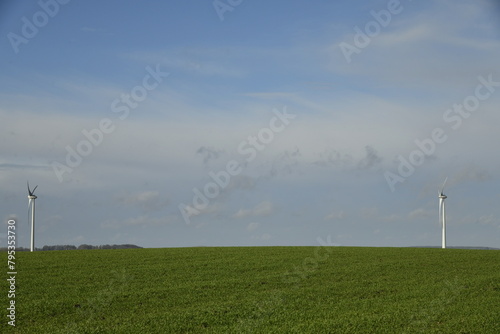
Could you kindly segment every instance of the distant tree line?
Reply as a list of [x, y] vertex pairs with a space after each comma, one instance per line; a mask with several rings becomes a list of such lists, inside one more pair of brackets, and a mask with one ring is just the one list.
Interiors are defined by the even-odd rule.
[[[81, 250], [104, 249], [122, 249], [139, 248], [143, 248], [137, 245], [129, 244], [125, 244], [115, 245], [117, 244], [109, 245], [110, 244], [94, 246], [94, 245], [83, 244], [77, 247], [74, 245], [58, 245], [48, 246], [46, 245], [41, 248], [35, 248], [36, 251], [43, 251], [66, 250]], [[30, 248], [16, 247], [16, 251], [30, 251]], [[0, 251], [7, 251], [7, 247], [1, 247]]]
[[82, 244], [76, 249], [120, 249], [139, 248], [143, 248], [141, 247], [136, 245], [130, 244], [125, 244], [115, 245], [117, 244], [109, 245], [110, 244], [95, 246], [86, 244]]

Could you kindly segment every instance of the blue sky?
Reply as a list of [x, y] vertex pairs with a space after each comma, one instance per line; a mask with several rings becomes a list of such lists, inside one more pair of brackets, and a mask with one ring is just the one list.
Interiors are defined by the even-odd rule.
[[[19, 222], [18, 246], [29, 246], [26, 180], [37, 185], [37, 247], [54, 244], [114, 244], [131, 243], [146, 247], [273, 245], [318, 245], [318, 237], [344, 246], [396, 246], [439, 245], [441, 238], [438, 222], [438, 188], [447, 175], [448, 246], [500, 246], [500, 159], [497, 153], [500, 97], [499, 51], [500, 9], [495, 1], [325, 1], [218, 1], [197, 1], [133, 2], [61, 1], [4, 2], [0, 7], [0, 102], [0, 214], [5, 223], [13, 216]], [[71, 151], [80, 156], [66, 160]], [[217, 183], [212, 175], [223, 177]]]

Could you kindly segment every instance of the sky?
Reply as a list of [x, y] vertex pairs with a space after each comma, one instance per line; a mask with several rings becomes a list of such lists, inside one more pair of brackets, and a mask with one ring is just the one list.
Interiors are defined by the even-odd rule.
[[500, 157], [498, 153], [500, 114], [500, 5], [495, 1], [440, 0], [420, 2], [408, 0], [358, 1], [295, 0], [113, 1], [40, 0], [0, 2], [0, 216], [4, 227], [0, 234], [0, 245], [6, 245], [7, 220], [17, 221], [17, 247], [29, 247], [30, 238], [26, 182], [36, 189], [36, 246], [71, 244], [134, 244], [144, 247], [322, 245], [396, 247], [441, 245], [441, 230], [438, 218], [438, 193], [446, 177], [447, 245], [500, 247]]

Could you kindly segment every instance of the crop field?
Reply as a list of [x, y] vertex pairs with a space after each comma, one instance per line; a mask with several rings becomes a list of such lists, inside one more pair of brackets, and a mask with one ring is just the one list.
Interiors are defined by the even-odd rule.
[[0, 330], [4, 333], [287, 333], [500, 333], [500, 252], [492, 250], [473, 250], [410, 248], [312, 247], [228, 247], [224, 248], [194, 248], [54, 251], [17, 254], [16, 301], [16, 327], [10, 326], [6, 316], [8, 284], [5, 278], [1, 282], [3, 318]]

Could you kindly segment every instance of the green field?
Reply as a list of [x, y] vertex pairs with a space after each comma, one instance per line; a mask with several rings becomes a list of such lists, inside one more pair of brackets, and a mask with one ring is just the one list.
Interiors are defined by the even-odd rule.
[[16, 327], [7, 325], [8, 284], [5, 279], [1, 282], [3, 318], [0, 330], [4, 333], [337, 333], [500, 333], [500, 251], [476, 250], [400, 248], [315, 247], [240, 247], [236, 248], [198, 248], [54, 251], [16, 254]]

